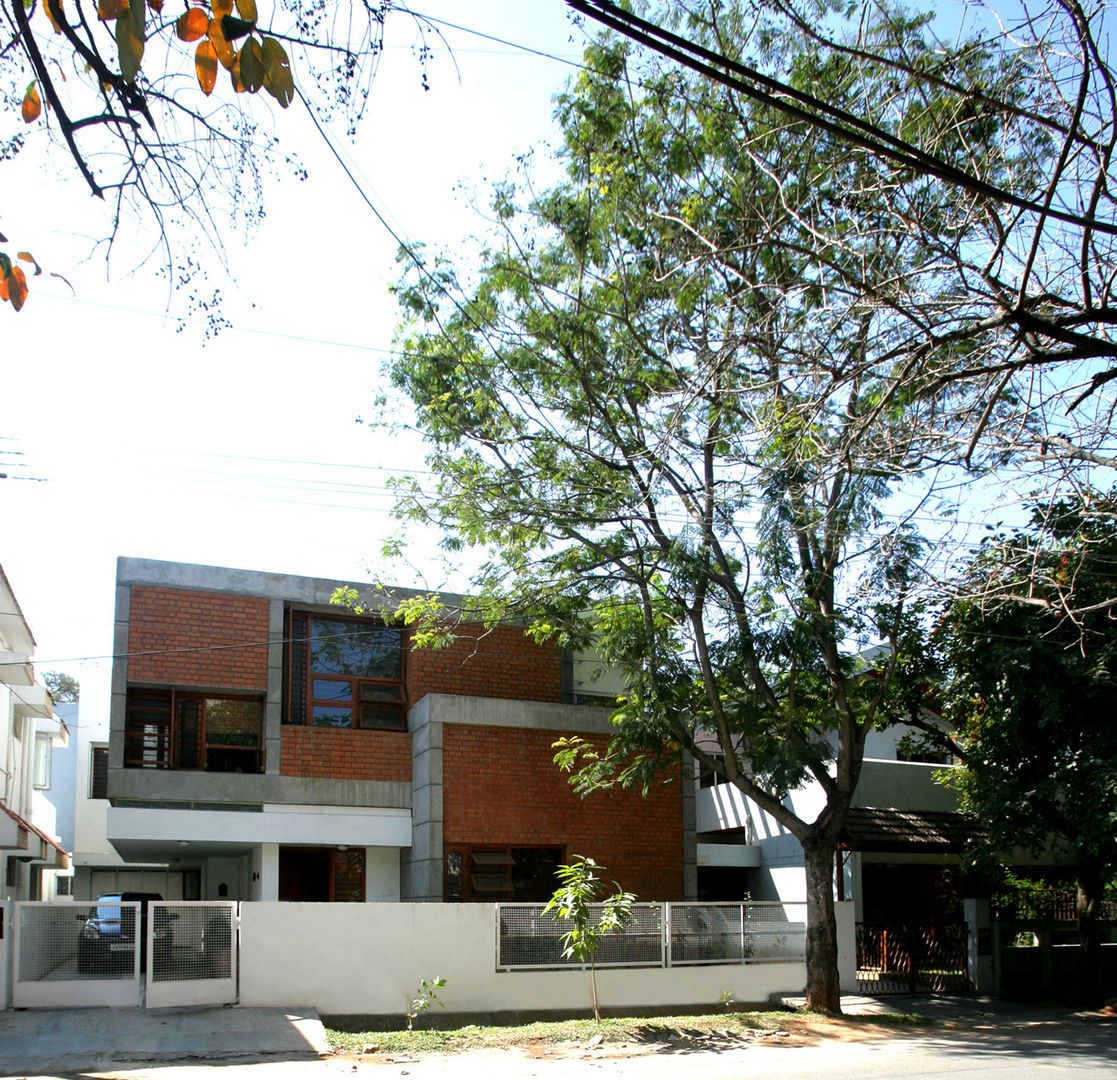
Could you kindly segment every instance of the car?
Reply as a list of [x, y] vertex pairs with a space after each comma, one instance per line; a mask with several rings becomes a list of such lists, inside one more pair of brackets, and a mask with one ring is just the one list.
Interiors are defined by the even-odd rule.
[[[149, 903], [163, 900], [161, 894], [153, 892], [120, 892], [101, 895], [88, 914], [76, 916], [83, 921], [78, 944], [78, 971], [84, 974], [115, 974], [134, 971], [136, 940], [135, 902], [140, 904], [140, 971], [146, 970], [147, 931]], [[172, 945], [172, 921], [178, 916], [158, 908], [153, 932], [154, 954], [157, 965], [170, 958]]]

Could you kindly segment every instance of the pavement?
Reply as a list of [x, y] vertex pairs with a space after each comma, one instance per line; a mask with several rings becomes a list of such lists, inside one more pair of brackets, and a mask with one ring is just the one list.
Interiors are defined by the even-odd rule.
[[21, 1076], [60, 1072], [103, 1071], [122, 1062], [253, 1061], [310, 1061], [330, 1052], [324, 1028], [314, 1009], [246, 1008], [232, 1006], [158, 1009], [128, 1008], [10, 1009], [0, 1011], [0, 1076]]
[[[180, 1066], [175, 1075], [187, 1076], [190, 1066], [228, 1065], [228, 1076], [238, 1072], [236, 1066], [269, 1063], [316, 1062], [330, 1053], [323, 1024], [315, 1010], [225, 1006], [163, 1009], [120, 1008], [0, 1010], [0, 1077], [117, 1072], [126, 1066], [155, 1065]], [[846, 1015], [901, 1013], [1011, 1027], [1053, 1020], [1053, 1011], [985, 998], [957, 996], [877, 998], [850, 996], [841, 999]], [[778, 1000], [789, 1008], [803, 1007], [805, 999], [791, 995]], [[489, 1078], [495, 1075], [487, 1067], [469, 1074]], [[1056, 1011], [1061, 1021], [1072, 1019], [1065, 1009]], [[295, 1076], [294, 1065], [285, 1070]], [[460, 1061], [454, 1071], [461, 1076]]]

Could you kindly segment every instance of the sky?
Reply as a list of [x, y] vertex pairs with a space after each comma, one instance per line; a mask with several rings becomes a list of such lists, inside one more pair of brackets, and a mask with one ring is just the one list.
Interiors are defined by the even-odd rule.
[[[11, 240], [71, 283], [37, 277], [22, 312], [0, 304], [0, 473], [0, 561], [36, 639], [36, 668], [66, 670], [80, 679], [107, 672], [111, 650], [115, 561], [122, 555], [368, 581], [382, 540], [399, 527], [390, 517], [389, 476], [422, 467], [422, 445], [369, 430], [397, 318], [388, 287], [397, 278], [396, 243], [295, 104], [276, 118], [276, 130], [309, 169], [307, 181], [282, 176], [266, 182], [266, 221], [246, 244], [228, 232], [229, 279], [213, 259], [206, 289], [221, 288], [221, 316], [233, 325], [207, 341], [205, 320], [172, 318], [183, 306], [151, 264], [135, 269], [135, 250], [122, 244], [109, 267], [92, 246], [99, 220], [72, 169], [62, 169], [30, 132], [28, 149], [13, 162], [0, 162], [0, 230], [11, 234], [13, 205], [28, 228]], [[516, 44], [502, 44], [440, 24], [446, 39], [430, 65], [430, 90], [421, 89], [410, 28], [392, 29], [359, 136], [350, 142], [336, 124], [330, 136], [381, 215], [407, 242], [450, 247], [478, 230], [468, 194], [511, 170], [516, 155], [534, 148], [542, 169], [557, 134], [550, 101], [581, 57], [581, 35], [569, 25], [563, 0], [422, 0], [415, 10]], [[463, 587], [434, 563], [433, 546], [418, 545], [405, 584]]]

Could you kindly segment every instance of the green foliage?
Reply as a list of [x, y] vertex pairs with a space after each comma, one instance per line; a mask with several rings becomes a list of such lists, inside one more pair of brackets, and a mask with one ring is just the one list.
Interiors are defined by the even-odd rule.
[[590, 963], [592, 996], [595, 1020], [600, 1022], [594, 962], [597, 953], [606, 937], [615, 932], [622, 931], [630, 919], [635, 896], [622, 890], [614, 881], [615, 893], [603, 897], [606, 886], [596, 872], [601, 869], [592, 858], [575, 855], [571, 864], [561, 865], [556, 871], [560, 884], [544, 908], [544, 914], [552, 913], [555, 920], [570, 924], [562, 936], [564, 956], [577, 958], [581, 963]]
[[428, 1010], [432, 1004], [442, 1004], [437, 991], [445, 987], [447, 980], [439, 975], [429, 979], [422, 979], [414, 996], [410, 997], [406, 1018], [409, 1032], [413, 1030], [413, 1022], [420, 1015]]
[[80, 687], [78, 681], [72, 676], [67, 673], [58, 671], [43, 671], [42, 676], [43, 683], [50, 693], [55, 703], [74, 703], [79, 701]]
[[1111, 598], [1117, 595], [1117, 528], [1113, 525], [1117, 495], [1089, 492], [1081, 498], [1036, 506], [1029, 529], [988, 537], [966, 571], [961, 597], [948, 608], [939, 632], [950, 674], [943, 703], [964, 752], [964, 767], [955, 774], [964, 805], [987, 826], [990, 841], [1002, 851], [1025, 845], [1037, 853], [1045, 850], [1054, 832], [1082, 859], [1100, 862], [1107, 874], [1117, 867], [1117, 729], [1108, 721], [1117, 705], [1117, 633], [1111, 613]]
[[1111, 721], [1117, 706], [1117, 625], [1112, 616], [1117, 588], [1117, 494], [1084, 490], [1077, 498], [1035, 505], [1030, 528], [990, 536], [968, 565], [959, 598], [950, 605], [938, 629], [949, 677], [943, 697], [944, 711], [963, 753], [963, 767], [951, 774], [965, 808], [982, 822], [991, 856], [1004, 861], [1018, 847], [1049, 858], [1071, 854], [1077, 879], [1076, 905], [1083, 947], [1082, 977], [1077, 991], [1088, 1004], [1101, 998], [1101, 954], [1097, 926], [1104, 889], [1117, 871], [1117, 727]]

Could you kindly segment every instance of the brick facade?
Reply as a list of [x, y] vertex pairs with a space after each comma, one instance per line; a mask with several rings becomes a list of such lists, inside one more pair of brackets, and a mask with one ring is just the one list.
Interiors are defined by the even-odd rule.
[[335, 778], [370, 781], [397, 781], [409, 783], [411, 779], [411, 735], [406, 732], [400, 732], [285, 726], [282, 733], [281, 756], [281, 774], [287, 776]]
[[598, 792], [583, 800], [571, 790], [567, 775], [554, 766], [552, 745], [562, 732], [446, 724], [443, 730], [443, 831], [445, 851], [459, 845], [565, 846], [567, 859], [576, 854], [590, 857], [606, 867], [606, 876], [644, 901], [684, 899], [681, 766], [675, 784], [654, 786], [645, 799], [637, 792]]
[[468, 624], [460, 627], [455, 644], [443, 649], [423, 649], [407, 653], [406, 681], [407, 701], [412, 705], [426, 694], [441, 693], [525, 700], [559, 702], [562, 696], [562, 658], [557, 649], [536, 644], [518, 627], [503, 626], [487, 630], [481, 624]]
[[233, 690], [264, 691], [267, 681], [268, 600], [220, 593], [133, 585], [131, 589], [128, 676], [130, 682], [151, 682], [186, 686], [200, 686]]

